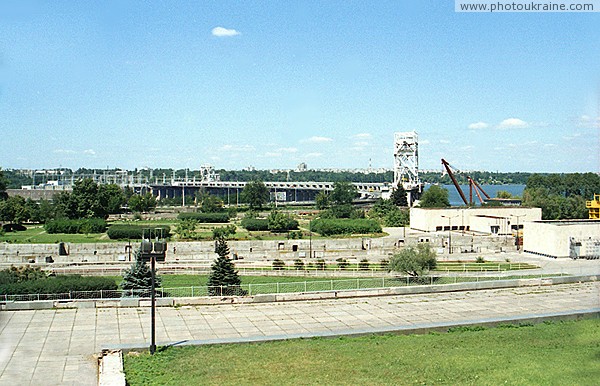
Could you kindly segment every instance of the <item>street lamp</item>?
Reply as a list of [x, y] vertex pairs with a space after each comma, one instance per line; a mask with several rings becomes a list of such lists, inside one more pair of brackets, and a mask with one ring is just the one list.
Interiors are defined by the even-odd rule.
[[517, 251], [521, 252], [520, 251], [520, 242], [521, 238], [519, 234], [520, 229], [519, 228], [519, 218], [525, 216], [524, 214], [522, 215], [512, 215], [511, 213], [510, 217], [514, 217], [517, 219], [516, 228], [517, 233], [516, 234], [516, 239]]
[[451, 244], [451, 219], [454, 218], [458, 217], [458, 214], [454, 216], [447, 216], [443, 215], [440, 217], [444, 218], [448, 218], [449, 224], [448, 235], [449, 233], [449, 245], [448, 243], [449, 248], [448, 249], [450, 255], [452, 253]]

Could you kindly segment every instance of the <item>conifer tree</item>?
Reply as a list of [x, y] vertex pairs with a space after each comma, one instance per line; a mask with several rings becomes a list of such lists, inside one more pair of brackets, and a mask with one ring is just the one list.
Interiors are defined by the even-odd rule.
[[402, 184], [403, 183], [399, 183], [394, 190], [393, 190], [390, 198], [394, 205], [404, 207], [408, 206], [409, 204], [408, 205], [407, 193]]
[[230, 251], [225, 238], [221, 236], [216, 239], [215, 244], [215, 252], [218, 256], [211, 266], [211, 272], [209, 275], [207, 284], [209, 295], [244, 295], [246, 292], [240, 289], [241, 280], [229, 255]]
[[[149, 291], [151, 288], [152, 273], [150, 267], [141, 259], [139, 249], [136, 253], [136, 261], [129, 269], [125, 270], [121, 284], [121, 288], [125, 290], [144, 291]], [[155, 276], [155, 288], [160, 288], [162, 281], [159, 276]]]

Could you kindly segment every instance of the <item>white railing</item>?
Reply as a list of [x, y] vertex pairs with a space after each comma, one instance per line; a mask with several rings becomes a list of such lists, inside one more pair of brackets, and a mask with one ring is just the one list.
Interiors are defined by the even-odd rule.
[[[262, 294], [301, 293], [331, 291], [361, 290], [419, 285], [453, 284], [467, 282], [476, 282], [525, 278], [538, 278], [564, 276], [562, 272], [553, 274], [521, 275], [504, 272], [504, 274], [466, 277], [456, 276], [433, 276], [413, 277], [409, 276], [387, 277], [360, 277], [348, 279], [313, 281], [285, 282], [254, 284], [244, 284], [237, 286], [221, 286], [217, 287], [199, 286], [168, 288], [157, 288], [156, 293], [157, 297], [170, 297], [174, 298], [187, 297], [220, 296], [252, 296]], [[0, 301], [72, 300], [95, 299], [100, 300], [126, 298], [150, 298], [150, 290], [98, 290], [94, 291], [73, 291], [55, 294], [38, 294], [0, 295]]]

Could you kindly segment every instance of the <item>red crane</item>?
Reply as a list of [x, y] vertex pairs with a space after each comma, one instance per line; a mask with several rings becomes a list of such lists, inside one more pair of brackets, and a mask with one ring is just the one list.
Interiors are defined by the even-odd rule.
[[480, 191], [487, 199], [491, 198], [489, 196], [478, 183], [469, 176], [467, 177], [469, 184], [469, 202], [466, 198], [455, 177], [450, 164], [445, 160], [441, 159], [442, 164], [446, 170], [452, 181], [457, 191], [461, 197], [465, 205], [471, 205], [473, 201], [473, 190], [474, 190], [480, 202], [483, 204], [484, 200], [481, 196]]

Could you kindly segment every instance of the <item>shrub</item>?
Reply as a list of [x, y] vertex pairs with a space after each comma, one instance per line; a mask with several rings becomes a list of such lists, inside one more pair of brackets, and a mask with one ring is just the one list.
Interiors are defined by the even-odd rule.
[[0, 271], [0, 284], [18, 283], [31, 280], [43, 279], [47, 277], [46, 272], [42, 271], [40, 267], [33, 267], [26, 265], [24, 266], [11, 266], [10, 268]]
[[286, 265], [285, 262], [279, 259], [275, 259], [272, 264], [273, 270], [284, 270]]
[[389, 271], [389, 263], [390, 263], [388, 259], [384, 259], [380, 260], [380, 267], [382, 270]]
[[316, 269], [319, 270], [325, 270], [326, 266], [324, 259], [318, 259], [315, 264]]
[[229, 222], [229, 213], [225, 212], [216, 212], [212, 213], [178, 213], [178, 220], [186, 220], [191, 219], [195, 220], [200, 223], [225, 223]]
[[312, 222], [311, 230], [324, 236], [347, 234], [361, 234], [378, 233], [382, 231], [380, 224], [376, 221], [371, 219], [324, 219], [320, 218]]
[[481, 256], [478, 256], [476, 259], [476, 263], [485, 263], [485, 259]]
[[[113, 225], [108, 228], [107, 234], [110, 239], [124, 240], [131, 239], [142, 239], [144, 230], [148, 228], [147, 227], [136, 225]], [[157, 235], [155, 233], [157, 228], [159, 229], [163, 229], [162, 234], [163, 237], [168, 238], [170, 235], [170, 226], [166, 225], [163, 225], [150, 229], [150, 235], [146, 234], [147, 237], [153, 238]], [[158, 236], [160, 237], [160, 233]]]
[[367, 259], [363, 259], [359, 262], [358, 266], [359, 270], [369, 270], [370, 266], [370, 264], [368, 260]]
[[269, 230], [269, 221], [266, 219], [244, 218], [241, 222], [241, 226], [245, 228], [249, 231], [265, 231]]
[[294, 268], [297, 270], [304, 270], [304, 262], [301, 260], [300, 259], [296, 259], [295, 261], [294, 259]]
[[101, 233], [105, 232], [107, 227], [106, 221], [104, 219], [96, 218], [91, 218], [87, 219], [77, 219], [79, 220], [64, 219], [48, 220], [44, 226], [47, 233], [52, 234], [62, 233], [69, 234], [74, 234]]
[[336, 260], [338, 264], [338, 268], [341, 270], [344, 270], [348, 268], [349, 264], [346, 259], [342, 258], [340, 258], [336, 259]]
[[212, 231], [214, 240], [221, 239], [226, 239], [230, 236], [234, 235], [235, 234], [237, 229], [235, 225], [231, 224], [226, 226], [214, 228], [213, 229]]
[[268, 223], [268, 230], [272, 232], [282, 233], [294, 229], [298, 229], [298, 221], [294, 220], [290, 216], [283, 213], [275, 210], [269, 214], [267, 219]]
[[24, 281], [15, 283], [0, 285], [0, 294], [14, 295], [19, 294], [51, 294], [68, 293], [72, 291], [98, 291], [102, 290], [113, 291], [118, 288], [113, 279], [102, 277], [83, 277], [79, 275], [58, 275], [59, 276]]

